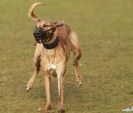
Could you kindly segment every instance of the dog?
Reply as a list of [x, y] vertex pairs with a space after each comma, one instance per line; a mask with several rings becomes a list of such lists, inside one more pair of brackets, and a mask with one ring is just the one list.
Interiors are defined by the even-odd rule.
[[46, 5], [40, 2], [35, 2], [29, 9], [29, 10], [28, 14], [31, 19], [36, 22], [36, 27], [33, 31], [34, 36], [36, 41], [36, 48], [34, 54], [33, 61], [35, 65], [35, 68], [33, 74], [28, 82], [26, 86], [26, 90], [29, 91], [33, 86], [35, 79], [37, 76], [40, 70], [40, 66], [41, 67], [44, 74], [45, 83], [46, 95], [46, 106], [39, 109], [39, 110], [47, 112], [50, 110], [51, 110], [51, 93], [50, 91], [51, 75], [56, 76], [57, 76], [58, 84], [58, 91], [59, 95], [58, 104], [58, 111], [59, 113], [63, 113], [65, 112], [64, 107], [64, 76], [66, 69], [66, 67], [70, 52], [73, 52], [74, 58], [73, 65], [76, 76], [77, 81], [80, 86], [82, 84], [81, 79], [81, 74], [79, 68], [78, 62], [81, 57], [81, 49], [79, 45], [78, 39], [76, 33], [71, 30], [71, 29], [65, 22], [61, 21], [51, 22], [41, 19], [34, 13], [34, 9], [38, 6], [44, 6]]

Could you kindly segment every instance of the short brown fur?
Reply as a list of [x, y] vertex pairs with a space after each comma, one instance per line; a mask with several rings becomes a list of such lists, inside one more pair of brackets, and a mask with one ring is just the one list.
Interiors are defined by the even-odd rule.
[[[58, 35], [60, 39], [60, 41], [57, 47], [53, 49], [48, 49], [44, 48], [42, 43], [37, 43], [36, 45], [36, 49], [35, 49], [33, 61], [35, 65], [35, 68], [32, 76], [28, 82], [26, 86], [27, 86], [26, 90], [29, 91], [32, 87], [41, 67], [44, 74], [45, 83], [46, 95], [47, 102], [45, 108], [40, 108], [40, 110], [43, 110], [47, 112], [47, 111], [51, 109], [51, 99], [50, 94], [51, 94], [50, 90], [51, 74], [53, 74], [53, 72], [56, 72], [58, 81], [58, 91], [59, 95], [58, 104], [58, 109], [60, 113], [64, 113], [64, 74], [65, 74], [67, 61], [69, 57], [70, 52], [72, 51], [74, 55], [74, 60], [73, 65], [76, 76], [77, 81], [80, 86], [81, 84], [81, 76], [79, 68], [78, 61], [80, 59], [81, 55], [81, 50], [78, 41], [76, 33], [72, 31], [71, 30], [69, 26], [63, 22], [60, 23], [63, 23], [63, 26], [59, 27], [57, 27], [53, 35], [53, 37], [57, 37], [55, 36]], [[45, 5], [39, 2], [35, 2], [30, 8], [29, 11], [29, 17], [35, 21], [37, 27], [43, 27], [45, 23], [46, 24], [52, 25], [54, 23], [52, 22], [47, 22], [39, 18], [34, 14], [34, 10], [37, 6], [41, 5]], [[54, 69], [49, 69], [49, 67], [48, 66], [52, 64], [53, 64], [57, 67]]]

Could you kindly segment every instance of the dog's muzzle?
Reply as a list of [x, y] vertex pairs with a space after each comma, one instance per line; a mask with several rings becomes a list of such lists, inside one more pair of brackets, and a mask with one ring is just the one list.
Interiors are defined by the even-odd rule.
[[42, 29], [44, 28], [38, 27], [37, 29], [37, 27], [33, 30], [33, 34], [35, 39], [37, 43], [42, 43], [44, 47], [44, 48], [48, 49], [52, 49], [56, 47], [58, 45], [59, 41], [59, 36], [56, 37], [53, 41], [49, 42], [52, 38], [56, 28], [64, 25], [62, 24], [57, 24], [56, 26], [47, 30]]
[[37, 29], [36, 27], [33, 31], [33, 34], [37, 43], [46, 42], [49, 38], [50, 37], [52, 36], [52, 33], [48, 32], [51, 30], [48, 30], [44, 31], [43, 28], [39, 27]]
[[[59, 41], [59, 37], [58, 36], [54, 39], [56, 40], [53, 40], [53, 41], [49, 43], [48, 41], [51, 40], [51, 39], [53, 35], [54, 30], [52, 29], [49, 29], [45, 31], [44, 32], [43, 28], [39, 27], [37, 28], [36, 28], [33, 30], [33, 34], [37, 43], [42, 43], [44, 47], [44, 48], [48, 49], [52, 49], [56, 47], [58, 45]], [[51, 30], [53, 30], [52, 32], [48, 32]]]

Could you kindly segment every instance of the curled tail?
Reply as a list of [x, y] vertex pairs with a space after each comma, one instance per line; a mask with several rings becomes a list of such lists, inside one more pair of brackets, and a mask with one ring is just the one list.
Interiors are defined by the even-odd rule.
[[37, 22], [41, 20], [39, 17], [35, 15], [34, 10], [37, 6], [44, 6], [46, 5], [40, 2], [37, 2], [35, 3], [29, 8], [28, 15], [33, 21]]

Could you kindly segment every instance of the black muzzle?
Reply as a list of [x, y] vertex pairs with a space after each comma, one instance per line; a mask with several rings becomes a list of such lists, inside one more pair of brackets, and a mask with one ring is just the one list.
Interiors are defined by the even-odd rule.
[[50, 39], [49, 38], [53, 35], [53, 32], [48, 32], [52, 29], [49, 29], [45, 31], [43, 28], [39, 27], [37, 29], [36, 27], [33, 31], [33, 34], [37, 43], [46, 42]]

